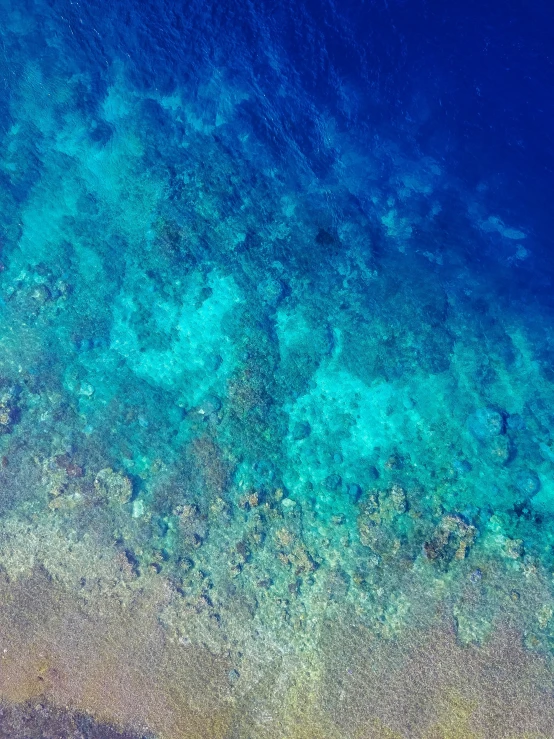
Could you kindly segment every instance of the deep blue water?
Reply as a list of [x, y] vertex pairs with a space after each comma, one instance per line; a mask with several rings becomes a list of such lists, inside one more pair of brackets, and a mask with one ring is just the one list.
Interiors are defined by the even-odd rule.
[[551, 223], [548, 205], [554, 168], [553, 115], [553, 70], [554, 13], [549, 2], [465, 3], [417, 2], [282, 3], [126, 3], [107, 8], [105, 3], [50, 3], [58, 38], [92, 77], [91, 105], [107, 83], [106, 67], [125, 56], [134, 84], [144, 91], [170, 91], [183, 84], [194, 90], [205, 64], [219, 65], [256, 91], [256, 103], [243, 112], [277, 157], [285, 160], [292, 146], [305, 156], [316, 174], [324, 175], [333, 158], [333, 151], [323, 151], [318, 117], [323, 113], [333, 116], [340, 129], [351, 132], [360, 148], [371, 149], [373, 138], [389, 130], [406, 149], [436, 157], [470, 189], [486, 177], [495, 179], [494, 202], [504, 215], [525, 219], [537, 242], [537, 272], [542, 274], [549, 255]]
[[[254, 94], [236, 113], [252, 129], [281, 167], [300, 157], [317, 177], [325, 178], [338, 153], [325, 139], [321, 116], [331, 116], [339, 132], [347, 132], [358, 151], [371, 153], [380, 137], [388, 136], [413, 156], [433, 156], [470, 191], [485, 180], [490, 184], [488, 202], [504, 220], [517, 220], [533, 238], [530, 255], [517, 274], [497, 275], [513, 298], [525, 298], [530, 290], [548, 304], [550, 300], [552, 214], [549, 207], [554, 167], [553, 119], [553, 12], [549, 2], [471, 3], [410, 2], [162, 3], [157, 1], [132, 3], [76, 2], [20, 3], [21, 15], [41, 17], [40, 28], [24, 39], [10, 39], [23, 56], [7, 56], [3, 75], [6, 105], [11, 83], [24, 57], [35, 55], [52, 75], [86, 71], [87, 83], [80, 105], [93, 116], [110, 80], [110, 71], [117, 60], [124, 61], [128, 78], [143, 93], [168, 93], [183, 85], [193, 97], [208, 67], [224, 68], [227, 81], [238, 80]], [[468, 264], [479, 273], [485, 258], [501, 265], [510, 255], [499, 245], [473, 249], [467, 242], [461, 247]], [[151, 110], [150, 126], [162, 125]], [[3, 128], [10, 126], [10, 115], [5, 111]]]

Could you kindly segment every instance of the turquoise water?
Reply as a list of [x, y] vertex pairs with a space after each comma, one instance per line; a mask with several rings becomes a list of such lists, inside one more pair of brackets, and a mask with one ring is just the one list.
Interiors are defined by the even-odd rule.
[[[0, 170], [1, 234], [0, 561], [7, 593], [41, 577], [62, 597], [50, 616], [33, 633], [40, 649], [11, 622], [25, 680], [15, 670], [0, 680], [1, 695], [12, 704], [42, 697], [56, 705], [90, 713], [103, 721], [162, 737], [507, 736], [457, 707], [451, 728], [421, 711], [409, 728], [374, 704], [375, 724], [350, 702], [371, 682], [350, 652], [329, 684], [330, 663], [349, 649], [327, 636], [332, 625], [349, 623], [365, 647], [369, 635], [385, 648], [445, 627], [461, 660], [494, 644], [495, 634], [513, 631], [524, 658], [548, 663], [554, 646], [554, 476], [552, 338], [547, 272], [536, 265], [545, 242], [529, 212], [506, 208], [495, 171], [469, 183], [443, 157], [421, 151], [413, 121], [374, 123], [364, 143], [327, 110], [312, 109], [318, 144], [317, 157], [304, 151], [291, 130], [269, 135], [277, 104], [285, 108], [296, 81], [284, 80], [271, 102], [244, 72], [216, 58], [171, 86], [139, 84], [126, 54], [106, 58], [105, 70], [87, 65], [72, 45], [80, 32], [59, 8], [2, 4], [3, 88]], [[109, 634], [104, 617], [120, 608], [151, 615], [150, 627], [175, 654], [200, 649], [216, 662], [192, 664], [186, 678], [175, 677], [159, 644], [151, 653], [159, 684], [195, 686], [194, 711], [227, 717], [216, 726], [165, 720], [170, 711], [106, 701], [102, 670], [82, 667], [87, 645], [65, 641], [65, 624], [85, 616]], [[521, 711], [511, 727], [521, 736], [550, 736], [550, 700], [542, 700], [545, 717], [533, 710], [542, 693], [520, 689], [531, 718]], [[340, 678], [355, 670], [359, 683], [343, 686], [349, 720], [335, 706]], [[318, 720], [297, 711], [304, 690], [307, 705], [318, 704]], [[200, 697], [218, 674], [221, 683], [202, 707]], [[432, 676], [429, 703], [442, 716]], [[30, 604], [12, 618], [34, 621]], [[128, 645], [112, 648], [125, 664]], [[128, 644], [123, 637], [114, 625], [113, 644]], [[276, 139], [288, 136], [287, 149], [277, 150]], [[49, 675], [43, 690], [37, 684], [42, 669]]]

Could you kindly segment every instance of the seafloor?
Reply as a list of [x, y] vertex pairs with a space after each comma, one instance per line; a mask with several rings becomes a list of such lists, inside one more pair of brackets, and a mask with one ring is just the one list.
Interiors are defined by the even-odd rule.
[[550, 316], [521, 285], [534, 244], [533, 225], [501, 215], [495, 206], [501, 183], [492, 175], [470, 186], [414, 144], [410, 120], [393, 130], [381, 125], [363, 147], [324, 113], [318, 117], [321, 166], [317, 171], [293, 144], [287, 161], [270, 145], [271, 105], [221, 63], [195, 70], [194, 93], [184, 83], [169, 92], [137, 84], [123, 57], [105, 68], [100, 86], [63, 38], [73, 32], [54, 6], [3, 2], [2, 9], [3, 102], [0, 159], [1, 257], [0, 294], [0, 647], [0, 736], [183, 739], [533, 738], [554, 736], [554, 597], [552, 579], [554, 563], [554, 338]]

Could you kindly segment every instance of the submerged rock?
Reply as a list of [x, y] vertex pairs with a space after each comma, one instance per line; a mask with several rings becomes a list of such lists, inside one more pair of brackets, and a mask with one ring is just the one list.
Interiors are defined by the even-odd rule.
[[51, 293], [47, 285], [43, 284], [38, 284], [31, 289], [30, 294], [31, 299], [36, 302], [37, 305], [43, 305], [48, 302], [52, 298]]
[[374, 490], [369, 493], [361, 505], [359, 523], [365, 518], [369, 518], [376, 523], [385, 523], [392, 524], [396, 519], [407, 511], [408, 507], [408, 502], [406, 494], [403, 488], [396, 483], [384, 491]]
[[400, 548], [400, 541], [393, 531], [386, 526], [378, 525], [372, 518], [360, 516], [358, 520], [358, 527], [361, 545], [371, 548], [377, 555], [386, 556], [392, 556], [396, 554]]
[[115, 471], [110, 468], [106, 468], [99, 471], [94, 482], [95, 491], [102, 499], [111, 504], [125, 504], [130, 500], [133, 491], [131, 480], [123, 474]]
[[370, 465], [367, 471], [368, 476], [369, 480], [374, 481], [378, 479], [379, 477], [379, 472], [375, 466], [374, 465]]
[[537, 473], [532, 470], [521, 470], [516, 477], [515, 484], [518, 491], [527, 496], [533, 495], [539, 491], [541, 486], [541, 483]]
[[452, 467], [457, 474], [465, 474], [471, 472], [473, 468], [469, 461], [465, 459], [456, 459], [453, 463]]
[[12, 425], [15, 419], [14, 409], [9, 406], [4, 405], [0, 405], [0, 434], [10, 433]]
[[482, 572], [480, 568], [476, 568], [470, 575], [469, 578], [472, 583], [475, 584], [481, 581], [483, 576]]
[[330, 474], [325, 480], [325, 484], [326, 488], [333, 491], [338, 489], [342, 482], [342, 478], [337, 474]]
[[269, 277], [259, 284], [257, 289], [258, 293], [264, 302], [269, 306], [275, 308], [282, 300], [285, 294], [285, 286], [280, 279]]
[[202, 415], [210, 416], [216, 413], [221, 409], [222, 405], [220, 398], [213, 394], [208, 394], [201, 403], [198, 408], [198, 413]]
[[399, 485], [395, 484], [390, 488], [389, 494], [389, 499], [391, 508], [393, 509], [395, 513], [400, 514], [404, 513], [407, 509], [407, 499], [405, 491]]
[[362, 545], [369, 547], [377, 554], [383, 556], [393, 556], [400, 550], [401, 542], [395, 528], [395, 523], [407, 510], [408, 504], [405, 492], [399, 484], [393, 484], [387, 491], [371, 491], [364, 500], [360, 507], [360, 513], [357, 520], [358, 530]]
[[204, 366], [207, 372], [216, 372], [220, 367], [223, 361], [221, 356], [217, 353], [213, 353], [208, 355], [204, 361]]
[[523, 556], [524, 552], [524, 543], [522, 539], [514, 539], [506, 538], [504, 542], [504, 549], [503, 553], [506, 557], [514, 560], [519, 559]]
[[511, 461], [515, 455], [515, 449], [508, 437], [504, 435], [500, 435], [493, 438], [488, 445], [487, 444], [490, 458], [493, 463], [499, 465], [504, 465]]
[[15, 386], [10, 385], [4, 387], [0, 392], [0, 435], [11, 433], [13, 425], [19, 420], [20, 415], [20, 411], [17, 404], [18, 390]]
[[488, 441], [505, 432], [505, 423], [504, 416], [498, 411], [490, 407], [478, 408], [468, 419], [467, 424], [469, 430], [475, 438], [482, 442]]
[[292, 438], [296, 441], [300, 441], [306, 439], [311, 433], [311, 428], [310, 424], [306, 421], [301, 421], [296, 423], [292, 431]]
[[467, 523], [462, 517], [455, 515], [445, 515], [435, 529], [431, 538], [423, 544], [424, 553], [429, 560], [442, 562], [447, 565], [454, 559], [464, 559], [475, 539], [477, 532], [475, 527]]
[[350, 483], [347, 487], [347, 493], [350, 499], [355, 503], [360, 499], [362, 492], [361, 486], [356, 483]]

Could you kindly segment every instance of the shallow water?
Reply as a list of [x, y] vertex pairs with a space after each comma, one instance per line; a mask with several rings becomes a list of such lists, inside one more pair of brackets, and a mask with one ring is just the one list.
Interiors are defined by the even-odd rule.
[[430, 3], [231, 3], [3, 1], [0, 8], [0, 198], [2, 215], [0, 294], [0, 616], [3, 650], [0, 668], [0, 736], [103, 736], [261, 738], [268, 737], [554, 737], [552, 650], [554, 646], [554, 354], [552, 282], [552, 15], [546, 3], [451, 7]]

